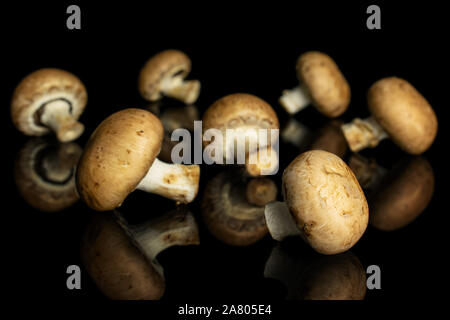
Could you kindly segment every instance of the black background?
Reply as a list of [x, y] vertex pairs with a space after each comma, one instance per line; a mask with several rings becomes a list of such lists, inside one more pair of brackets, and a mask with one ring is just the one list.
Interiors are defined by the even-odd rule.
[[[282, 123], [287, 117], [277, 101], [282, 90], [296, 86], [295, 63], [299, 54], [309, 50], [319, 50], [327, 53], [335, 59], [352, 87], [352, 99], [349, 109], [341, 119], [348, 121], [357, 116], [367, 116], [366, 93], [371, 84], [382, 77], [395, 75], [407, 79], [427, 98], [437, 114], [440, 126], [436, 142], [424, 155], [432, 164], [436, 177], [436, 189], [432, 202], [421, 216], [406, 228], [390, 233], [378, 231], [370, 226], [360, 242], [351, 250], [365, 267], [372, 264], [380, 265], [382, 272], [382, 290], [367, 291], [366, 300], [375, 302], [417, 299], [436, 299], [437, 290], [443, 287], [447, 270], [443, 262], [448, 242], [445, 221], [448, 210], [444, 205], [447, 187], [445, 181], [446, 114], [448, 89], [448, 51], [445, 45], [448, 41], [444, 9], [437, 3], [426, 2], [422, 4], [377, 2], [382, 9], [382, 30], [366, 29], [366, 9], [369, 3], [339, 5], [322, 2], [306, 5], [304, 1], [290, 2], [212, 2], [201, 4], [169, 2], [164, 4], [129, 2], [94, 4], [81, 1], [82, 30], [67, 30], [65, 10], [70, 3], [21, 3], [2, 7], [2, 118], [3, 142], [6, 147], [3, 179], [7, 191], [3, 200], [3, 243], [8, 255], [6, 281], [12, 284], [11, 297], [51, 301], [65, 299], [72, 301], [104, 298], [87, 274], [83, 273], [82, 290], [66, 290], [66, 266], [73, 264], [81, 265], [79, 254], [80, 237], [92, 213], [81, 201], [66, 211], [51, 214], [36, 211], [20, 198], [11, 174], [16, 154], [29, 139], [16, 130], [10, 121], [9, 108], [11, 95], [18, 82], [30, 72], [43, 67], [55, 67], [74, 72], [85, 84], [88, 91], [88, 105], [81, 119], [87, 129], [78, 142], [82, 147], [96, 126], [111, 113], [127, 107], [144, 107], [148, 104], [137, 92], [137, 77], [140, 69], [148, 58], [161, 50], [172, 48], [184, 51], [192, 60], [190, 79], [199, 79], [203, 87], [196, 105], [202, 113], [216, 99], [228, 94], [239, 92], [252, 93], [264, 99], [275, 108]], [[268, 237], [251, 247], [235, 248], [224, 245], [208, 233], [199, 218], [201, 243], [198, 247], [170, 248], [158, 257], [165, 270], [167, 285], [164, 301], [223, 303], [233, 301], [266, 302], [283, 300], [284, 290], [280, 283], [263, 278], [264, 264], [275, 242]], [[172, 202], [136, 191], [126, 202], [124, 210], [136, 211], [139, 217], [157, 215], [173, 207]], [[391, 141], [384, 141], [375, 149], [361, 152], [390, 169], [404, 155]], [[327, 121], [313, 107], [296, 115], [297, 120], [314, 130]], [[281, 145], [281, 169], [299, 153], [291, 146]], [[216, 170], [202, 165], [202, 187]], [[199, 219], [198, 199], [190, 207]], [[298, 248], [307, 255], [312, 251], [304, 244]], [[280, 173], [274, 178], [280, 182]]]

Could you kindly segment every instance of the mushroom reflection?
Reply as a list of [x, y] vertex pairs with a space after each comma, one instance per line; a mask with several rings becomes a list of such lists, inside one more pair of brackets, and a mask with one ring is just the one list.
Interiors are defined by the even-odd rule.
[[81, 147], [75, 143], [59, 143], [59, 142], [42, 138], [33, 138], [26, 143], [19, 153], [15, 163], [14, 175], [16, 184], [19, 192], [26, 202], [37, 209], [48, 212], [53, 212], [60, 211], [74, 204], [79, 198], [76, 188], [74, 175], [75, 169], [82, 152]]
[[415, 157], [409, 157], [401, 161], [389, 172], [384, 176], [379, 185], [372, 193], [369, 197], [370, 215], [370, 221], [371, 225], [378, 229], [386, 231], [391, 231], [399, 229], [407, 225], [413, 221], [425, 210], [432, 198], [434, 191], [435, 180], [433, 170], [428, 160], [422, 157], [417, 156]]
[[347, 142], [343, 133], [340, 126], [344, 123], [338, 120], [330, 120], [321, 127], [314, 136], [311, 143], [309, 147], [310, 150], [320, 150], [327, 151], [336, 155], [343, 158], [347, 150]]
[[273, 250], [266, 264], [264, 274], [266, 278], [271, 278], [281, 281], [287, 289], [286, 300], [360, 300], [364, 299], [366, 291], [366, 277], [365, 270], [356, 256], [349, 252], [331, 256], [323, 256], [303, 257], [284, 249], [278, 244]]
[[163, 296], [165, 289], [165, 281], [162, 267], [155, 258], [162, 251], [172, 246], [179, 245], [192, 245], [199, 244], [198, 228], [192, 214], [183, 207], [168, 213], [159, 218], [150, 220], [141, 225], [129, 225], [117, 210], [115, 215], [101, 213], [97, 213], [87, 228], [82, 240], [81, 251], [82, 260], [88, 272], [98, 287], [108, 298], [118, 300], [158, 300]]
[[281, 130], [281, 136], [284, 142], [289, 143], [297, 147], [300, 152], [311, 150], [322, 150], [330, 152], [342, 158], [343, 158], [346, 153], [348, 145], [341, 129], [342, 122], [338, 120], [329, 120], [314, 133], [309, 129], [293, 118], [291, 118]]
[[266, 225], [264, 214], [264, 205], [269, 202], [275, 200], [277, 195], [277, 188], [274, 182], [267, 178], [253, 178], [246, 181], [244, 170], [234, 169], [235, 170], [225, 171], [220, 173], [210, 180], [206, 187], [201, 206], [203, 219], [210, 232], [218, 239], [227, 244], [237, 246], [246, 246], [255, 243], [264, 237], [268, 232]]
[[148, 107], [148, 110], [158, 116], [164, 128], [164, 137], [160, 153], [158, 157], [163, 161], [172, 162], [171, 152], [174, 146], [180, 142], [176, 141], [172, 141], [171, 136], [173, 131], [180, 128], [186, 129], [192, 133], [194, 130], [194, 121], [198, 120], [200, 119], [198, 109], [195, 105], [181, 106], [166, 106], [162, 107], [160, 103], [156, 103]]
[[386, 175], [387, 171], [386, 169], [379, 165], [377, 163], [374, 159], [368, 159], [356, 153], [354, 153], [349, 157], [348, 164], [361, 186], [365, 191], [368, 195], [380, 182], [382, 177]]

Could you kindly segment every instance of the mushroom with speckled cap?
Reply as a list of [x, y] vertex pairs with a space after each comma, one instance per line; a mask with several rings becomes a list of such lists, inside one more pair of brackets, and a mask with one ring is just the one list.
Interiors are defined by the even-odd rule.
[[431, 145], [436, 137], [438, 126], [437, 118], [433, 109], [426, 99], [407, 81], [396, 77], [388, 77], [377, 81], [371, 87], [368, 92], [368, 106], [372, 116], [364, 120], [357, 118], [350, 123], [343, 125], [342, 129], [352, 151], [356, 152], [368, 147], [374, 147], [378, 145], [380, 141], [388, 137], [404, 151], [411, 154], [420, 154], [426, 151]]
[[264, 237], [268, 232], [265, 221], [264, 214], [264, 204], [275, 200], [277, 195], [277, 188], [274, 182], [267, 178], [252, 178], [247, 182], [245, 178], [245, 174], [240, 170], [234, 170], [221, 172], [209, 181], [205, 190], [201, 206], [203, 219], [209, 231], [219, 240], [229, 245], [238, 246], [247, 246], [255, 243]]
[[87, 93], [85, 87], [78, 77], [66, 71], [58, 69], [46, 68], [35, 71], [24, 78], [15, 89], [11, 103], [11, 114], [12, 120], [17, 129], [29, 136], [41, 136], [53, 131], [61, 142], [68, 142], [76, 139], [84, 132], [84, 125], [77, 121], [84, 110], [87, 102]]
[[130, 225], [118, 211], [115, 215], [97, 213], [88, 226], [83, 236], [81, 246], [81, 255], [83, 263], [89, 274], [99, 288], [108, 298], [116, 300], [159, 300], [165, 292], [165, 279], [163, 269], [157, 258], [158, 254], [168, 248], [176, 245], [183, 246], [199, 244], [198, 227], [192, 214], [184, 208], [169, 212], [160, 217], [152, 219], [140, 225]]
[[279, 131], [279, 123], [278, 118], [275, 112], [269, 104], [260, 98], [250, 94], [238, 93], [228, 95], [221, 98], [214, 102], [203, 115], [203, 137], [204, 155], [208, 156], [209, 151], [216, 142], [213, 143], [208, 137], [209, 132], [217, 132], [221, 134], [223, 138], [222, 145], [220, 146], [222, 154], [219, 156], [214, 153], [215, 158], [221, 157], [220, 161], [224, 160], [228, 164], [238, 163], [239, 164], [253, 164], [256, 166], [247, 166], [250, 174], [256, 175], [258, 171], [264, 171], [261, 175], [267, 175], [272, 174], [278, 170], [278, 156], [277, 147]]
[[163, 137], [163, 128], [159, 119], [147, 110], [129, 108], [119, 111], [106, 118], [97, 128], [91, 136], [80, 160], [77, 172], [77, 187], [81, 198], [94, 210], [103, 211], [111, 210], [119, 206], [131, 192], [137, 189], [157, 194], [182, 203], [189, 203], [194, 199], [198, 191], [200, 169], [198, 165], [167, 164], [156, 158], [160, 151]]
[[194, 103], [198, 98], [200, 90], [200, 82], [197, 80], [184, 80], [191, 70], [191, 61], [185, 53], [177, 50], [165, 50], [155, 55], [148, 60], [140, 72], [138, 83], [139, 90], [143, 98], [149, 101], [155, 101], [161, 99], [163, 95], [182, 101], [187, 104]]
[[81, 146], [73, 142], [65, 143], [55, 143], [43, 138], [33, 138], [25, 144], [19, 153], [14, 165], [14, 174], [15, 182], [20, 193], [27, 203], [39, 210], [49, 212], [57, 212], [69, 207], [79, 200], [75, 182], [75, 169], [82, 152]]
[[298, 59], [296, 68], [300, 85], [292, 90], [284, 90], [279, 100], [280, 103], [289, 114], [295, 114], [311, 104], [320, 112], [326, 116], [332, 118], [337, 117], [346, 111], [350, 102], [350, 89], [349, 84], [332, 58], [324, 53], [313, 51], [302, 54]]
[[320, 150], [311, 150], [300, 155], [283, 171], [282, 182], [282, 191], [285, 202], [271, 202], [265, 206], [265, 215], [268, 229], [273, 238], [279, 241], [291, 235], [299, 235], [316, 251], [323, 254], [336, 254], [350, 249], [361, 237], [365, 231], [368, 223], [369, 213], [368, 205], [364, 194], [358, 182], [353, 173], [341, 158], [329, 152]]

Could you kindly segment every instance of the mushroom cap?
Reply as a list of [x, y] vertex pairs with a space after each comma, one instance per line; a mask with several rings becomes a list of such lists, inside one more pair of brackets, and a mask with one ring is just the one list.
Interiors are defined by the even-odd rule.
[[434, 191], [435, 180], [433, 170], [429, 162], [425, 158], [416, 156], [403, 161], [384, 177], [380, 184], [379, 188], [369, 198], [369, 202], [371, 210], [370, 221], [371, 225], [378, 229], [386, 231], [396, 230], [405, 226], [413, 221], [425, 210], [432, 198]]
[[[225, 139], [227, 129], [240, 129], [247, 130], [270, 129], [275, 129], [279, 130], [279, 123], [278, 118], [275, 112], [269, 104], [263, 100], [251, 94], [238, 93], [225, 96], [219, 99], [212, 104], [203, 115], [203, 133], [209, 129], [216, 129], [221, 131]], [[204, 147], [212, 142], [209, 141], [203, 141]], [[224, 142], [224, 151], [228, 143]]]
[[176, 74], [180, 74], [184, 78], [191, 72], [191, 61], [185, 53], [177, 50], [165, 50], [151, 57], [146, 63], [139, 74], [138, 85], [140, 93], [146, 100], [155, 101], [161, 98], [161, 90], [160, 88], [163, 80]]
[[27, 135], [34, 136], [41, 136], [51, 131], [39, 122], [39, 117], [37, 113], [46, 102], [62, 99], [66, 101], [70, 104], [70, 112], [74, 119], [78, 119], [83, 112], [87, 102], [87, 92], [85, 87], [81, 80], [73, 74], [63, 70], [52, 68], [44, 68], [33, 72], [25, 77], [19, 84], [14, 91], [11, 103], [11, 115], [14, 125], [21, 131]]
[[27, 142], [23, 149], [19, 153], [14, 165], [14, 177], [19, 192], [28, 204], [39, 210], [49, 212], [55, 212], [63, 210], [78, 201], [79, 197], [76, 189], [75, 180], [75, 170], [76, 164], [81, 155], [82, 151], [81, 147], [74, 143], [70, 143], [60, 144], [56, 146], [59, 150], [58, 154], [60, 163], [67, 171], [68, 175], [64, 181], [52, 181], [46, 176], [43, 167], [41, 162], [48, 152], [50, 147], [53, 147], [51, 143], [41, 138], [34, 138]]
[[364, 194], [358, 182], [353, 173], [341, 158], [329, 152], [320, 150], [312, 150], [299, 155], [285, 170], [283, 174], [283, 194], [285, 201], [304, 240], [308, 243], [317, 251], [324, 254], [335, 254], [348, 250], [360, 239], [366, 229], [368, 222], [368, 205]]
[[323, 53], [315, 51], [310, 51], [301, 55], [298, 59], [296, 68], [298, 77], [301, 83], [305, 85], [314, 104], [321, 113], [329, 117], [336, 117], [345, 112], [350, 102], [351, 93], [349, 85], [337, 65], [331, 57]]
[[108, 298], [116, 300], [156, 300], [161, 298], [165, 290], [165, 282], [163, 277], [152, 264], [144, 255], [133, 243], [126, 233], [115, 220], [114, 216], [101, 213], [97, 213], [87, 228], [81, 242], [81, 255], [84, 265], [91, 277], [99, 288]]
[[159, 119], [148, 111], [130, 108], [122, 110], [111, 115], [100, 124], [91, 136], [86, 146], [77, 170], [77, 187], [81, 198], [92, 208], [100, 211], [111, 210], [119, 206], [123, 201], [137, 186], [147, 173], [160, 150], [163, 136], [163, 128]]
[[299, 289], [299, 298], [307, 300], [360, 300], [364, 299], [366, 292], [366, 274], [364, 269], [358, 258], [350, 252], [331, 256], [320, 257], [313, 261], [307, 268], [302, 275], [302, 285]]
[[203, 117], [203, 129], [206, 130], [212, 128], [222, 130], [236, 128], [242, 126], [248, 126], [265, 129], [279, 129], [279, 123], [277, 115], [271, 106], [266, 102], [260, 98], [251, 94], [241, 93], [236, 93], [225, 96], [217, 100], [208, 108]]
[[221, 172], [208, 182], [201, 205], [202, 209], [202, 214], [205, 224], [210, 232], [218, 239], [227, 244], [237, 246], [247, 246], [257, 242], [267, 234], [268, 230], [265, 222], [264, 207], [257, 206], [249, 203], [246, 199], [246, 187], [241, 174], [237, 174], [233, 169], [231, 172]]
[[408, 82], [402, 79], [395, 77], [388, 77], [375, 82], [368, 91], [368, 106], [372, 114], [377, 121], [396, 144], [405, 151], [412, 154], [420, 154], [427, 150], [433, 142], [437, 133], [438, 124], [436, 116], [432, 108], [426, 99]]

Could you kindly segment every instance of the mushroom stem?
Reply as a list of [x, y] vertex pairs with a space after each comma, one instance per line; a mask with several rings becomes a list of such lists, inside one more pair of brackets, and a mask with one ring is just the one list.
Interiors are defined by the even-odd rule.
[[197, 224], [191, 212], [186, 210], [174, 210], [169, 212], [158, 218], [149, 220], [145, 223], [137, 225], [131, 225], [127, 223], [120, 212], [116, 211], [116, 215], [118, 223], [137, 245], [140, 250], [145, 256], [157, 269], [162, 276], [162, 268], [156, 258], [159, 253], [170, 247], [177, 245], [195, 245], [199, 244], [199, 234]]
[[285, 127], [282, 129], [281, 134], [282, 140], [292, 144], [298, 148], [304, 146], [309, 139], [311, 134], [308, 128], [299, 122], [295, 119], [291, 118]]
[[384, 130], [376, 120], [372, 117], [369, 117], [363, 120], [359, 118], [354, 119], [351, 123], [345, 124], [341, 126], [344, 135], [348, 143], [350, 148], [353, 152], [357, 152], [367, 147], [371, 147], [372, 148], [378, 145], [380, 141], [388, 137], [387, 133]]
[[198, 188], [200, 175], [200, 169], [198, 165], [193, 165], [171, 164], [165, 163], [157, 159], [156, 158], [146, 175], [141, 181], [136, 188], [150, 193], [154, 193], [182, 203], [188, 203], [192, 202], [198, 192]]
[[175, 99], [180, 100], [187, 104], [194, 103], [197, 99], [199, 95], [200, 89], [200, 82], [197, 80], [191, 80], [185, 81], [182, 77], [178, 76], [179, 77], [173, 77], [168, 81], [164, 84], [162, 90], [165, 95]]
[[70, 109], [68, 103], [62, 100], [55, 100], [47, 103], [44, 107], [43, 113], [40, 117], [40, 122], [47, 127], [51, 128], [56, 134], [59, 141], [66, 142], [74, 140], [82, 134], [84, 130], [84, 125], [74, 119], [70, 112]]
[[294, 114], [300, 111], [306, 107], [311, 103], [311, 99], [307, 89], [304, 84], [302, 84], [290, 90], [284, 90], [281, 97], [279, 99], [280, 103], [286, 111], [290, 114]]
[[285, 202], [273, 201], [275, 202], [268, 203], [265, 207], [265, 217], [267, 226], [270, 233], [273, 239], [280, 241], [290, 236], [297, 236], [301, 235], [301, 234]]

